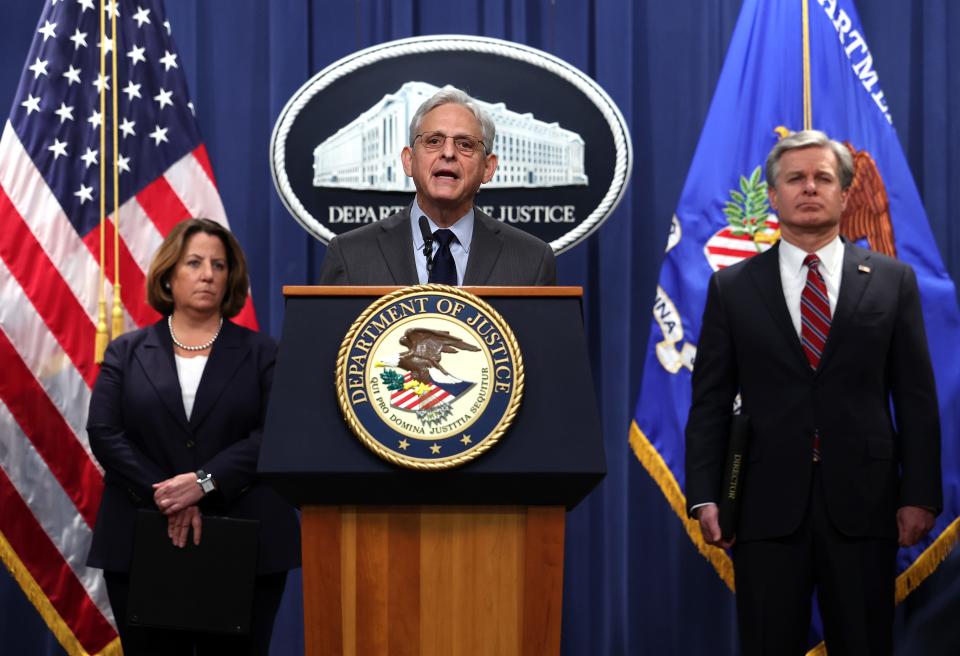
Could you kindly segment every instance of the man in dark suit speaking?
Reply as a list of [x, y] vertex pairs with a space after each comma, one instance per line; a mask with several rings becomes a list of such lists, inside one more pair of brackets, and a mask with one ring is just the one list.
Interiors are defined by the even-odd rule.
[[549, 245], [527, 233], [493, 219], [473, 205], [480, 185], [493, 179], [498, 157], [492, 153], [495, 131], [493, 120], [469, 95], [452, 87], [446, 87], [424, 102], [415, 113], [410, 124], [409, 143], [401, 153], [404, 172], [413, 179], [417, 192], [411, 206], [380, 221], [335, 237], [329, 244], [320, 275], [320, 284], [364, 285], [435, 283], [454, 285], [551, 285], [556, 283], [556, 260]]
[[[840, 239], [839, 227], [854, 169], [848, 149], [817, 131], [801, 131], [782, 139], [772, 150], [765, 165], [770, 201], [780, 220], [781, 242], [766, 252], [715, 273], [710, 281], [693, 378], [693, 398], [686, 430], [686, 473], [689, 513], [698, 519], [705, 542], [733, 549], [738, 618], [743, 654], [805, 654], [813, 593], [816, 588], [829, 654], [891, 654], [897, 544], [913, 546], [931, 529], [942, 504], [938, 405], [915, 274], [908, 265]], [[751, 428], [736, 537], [728, 543], [721, 537], [717, 511], [732, 407], [738, 392]]]

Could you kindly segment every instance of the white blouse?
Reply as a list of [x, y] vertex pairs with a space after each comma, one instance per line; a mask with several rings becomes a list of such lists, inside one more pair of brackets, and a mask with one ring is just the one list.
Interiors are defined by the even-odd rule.
[[208, 357], [204, 356], [184, 357], [175, 353], [175, 358], [184, 407], [187, 419], [190, 419], [198, 388]]

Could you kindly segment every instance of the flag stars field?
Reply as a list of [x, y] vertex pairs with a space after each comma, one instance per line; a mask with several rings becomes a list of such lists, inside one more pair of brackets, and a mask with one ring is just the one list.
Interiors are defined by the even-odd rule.
[[123, 138], [125, 139], [130, 136], [135, 136], [136, 134], [135, 127], [136, 123], [128, 118], [124, 118], [120, 124], [119, 129], [123, 134]]
[[55, 110], [55, 114], [60, 118], [61, 125], [67, 120], [73, 121], [74, 119], [73, 114], [74, 106], [67, 106], [65, 102], [62, 102], [59, 109]]
[[95, 87], [96, 87], [99, 93], [101, 93], [105, 90], [109, 90], [110, 88], [109, 80], [111, 76], [101, 73], [96, 77], [98, 78], [91, 83]]
[[162, 88], [160, 88], [159, 93], [153, 98], [159, 105], [159, 110], [163, 110], [165, 106], [173, 106], [172, 97], [172, 92]]
[[80, 84], [80, 69], [76, 68], [71, 64], [68, 68], [63, 74], [63, 77], [67, 79], [68, 83], [68, 87], [74, 84]]
[[131, 79], [123, 90], [123, 94], [124, 93], [128, 95], [128, 101], [132, 102], [134, 98], [143, 98], [140, 92], [141, 84], [135, 84]]
[[43, 42], [45, 43], [50, 38], [55, 38], [56, 34], [55, 29], [57, 24], [46, 21], [43, 27], [38, 30], [38, 33], [43, 35]]
[[158, 60], [163, 64], [166, 72], [168, 72], [172, 68], [178, 68], [178, 64], [176, 62], [176, 54], [172, 53], [168, 51], [165, 51], [165, 55]]
[[151, 22], [149, 18], [150, 10], [143, 7], [138, 7], [137, 12], [132, 16], [133, 20], [137, 22], [137, 27], [142, 28], [144, 24], [150, 24]]
[[58, 159], [61, 155], [65, 157], [68, 155], [66, 146], [67, 146], [66, 142], [63, 142], [58, 139], [55, 139], [53, 144], [47, 148], [48, 150], [53, 153], [54, 160]]
[[128, 51], [127, 55], [131, 60], [131, 66], [135, 66], [139, 62], [146, 62], [145, 51], [145, 47], [134, 46]]
[[155, 145], [159, 146], [161, 142], [167, 142], [168, 140], [167, 136], [168, 128], [161, 128], [159, 124], [157, 124], [154, 131], [149, 134], [149, 137], [155, 140]]
[[35, 111], [38, 112], [40, 111], [40, 97], [34, 97], [31, 93], [27, 99], [20, 104], [27, 110], [28, 115]]
[[74, 49], [77, 50], [82, 47], [87, 47], [86, 36], [87, 38], [87, 32], [81, 32], [79, 28], [77, 28], [74, 33], [74, 34], [68, 39], [74, 43]]
[[28, 67], [34, 74], [34, 79], [39, 79], [40, 76], [44, 75], [48, 75], [47, 68], [48, 60], [42, 60], [37, 56], [35, 63]]
[[77, 196], [81, 205], [87, 201], [92, 201], [93, 197], [92, 192], [93, 188], [81, 184], [81, 185], [78, 191], [73, 194]]
[[86, 168], [88, 168], [92, 165], [98, 164], [97, 163], [98, 150], [92, 150], [89, 146], [81, 157], [81, 159], [84, 163]]

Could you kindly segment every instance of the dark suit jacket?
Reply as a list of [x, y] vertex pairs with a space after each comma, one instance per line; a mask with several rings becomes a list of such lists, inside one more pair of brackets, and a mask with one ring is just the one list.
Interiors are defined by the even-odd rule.
[[[320, 276], [320, 284], [375, 285], [417, 285], [418, 281], [408, 207], [378, 222], [361, 227], [336, 237], [329, 243]], [[556, 283], [556, 266], [554, 253], [548, 244], [525, 232], [498, 221], [475, 208], [475, 218], [469, 258], [463, 280], [463, 285], [552, 285]]]
[[735, 395], [741, 391], [743, 412], [751, 418], [751, 435], [737, 535], [738, 540], [774, 538], [797, 530], [806, 510], [812, 473], [812, 442], [815, 429], [820, 433], [822, 460], [820, 464], [828, 514], [836, 527], [847, 536], [897, 537], [896, 509], [905, 505], [925, 506], [939, 511], [942, 506], [938, 406], [915, 275], [909, 265], [845, 242], [839, 297], [820, 366], [815, 373], [807, 363], [783, 297], [777, 248], [715, 273], [710, 281], [693, 378], [693, 398], [686, 431], [686, 471], [688, 507], [719, 499], [728, 424]]
[[271, 338], [225, 321], [204, 369], [190, 420], [186, 418], [174, 359], [173, 346], [165, 320], [120, 337], [110, 344], [93, 390], [87, 427], [93, 452], [105, 471], [105, 485], [87, 565], [114, 571], [127, 572], [131, 561], [135, 517], [138, 508], [156, 509], [151, 485], [175, 475], [202, 469], [212, 474], [219, 488], [200, 503], [202, 513], [260, 520], [258, 574], [283, 571], [300, 565], [299, 526], [294, 509], [272, 489], [257, 480], [256, 468], [277, 348]]

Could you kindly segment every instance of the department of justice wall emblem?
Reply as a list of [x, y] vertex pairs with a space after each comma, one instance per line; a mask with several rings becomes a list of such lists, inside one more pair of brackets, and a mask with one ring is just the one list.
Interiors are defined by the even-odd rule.
[[491, 217], [527, 231], [550, 244], [557, 254], [572, 248], [600, 228], [622, 199], [631, 176], [632, 142], [626, 120], [614, 101], [598, 83], [570, 63], [544, 51], [510, 41], [470, 35], [426, 35], [382, 43], [348, 54], [321, 70], [294, 93], [278, 116], [270, 142], [270, 167], [279, 196], [299, 225], [325, 244], [338, 235], [382, 219], [408, 206], [416, 188], [404, 173], [399, 153], [410, 143], [409, 122], [419, 106], [441, 88], [451, 84], [471, 94], [496, 124], [496, 137], [490, 147], [500, 161], [493, 179], [482, 187], [475, 204]]
[[523, 395], [524, 373], [521, 352], [511, 329], [494, 309], [477, 297], [458, 288], [441, 285], [423, 285], [400, 290], [375, 301], [354, 321], [339, 350], [336, 369], [336, 386], [339, 403], [347, 424], [364, 444], [382, 458], [397, 465], [417, 469], [444, 469], [462, 465], [490, 449], [508, 429], [518, 410]]

